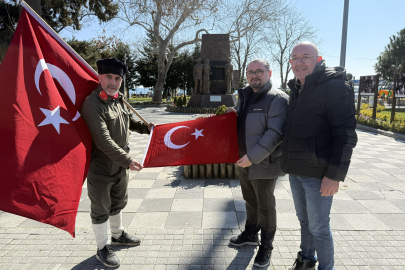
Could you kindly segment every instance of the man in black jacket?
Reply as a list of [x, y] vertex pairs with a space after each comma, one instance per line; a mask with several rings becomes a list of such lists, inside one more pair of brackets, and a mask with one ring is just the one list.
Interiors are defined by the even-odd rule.
[[282, 146], [281, 168], [286, 173], [290, 173], [289, 177], [296, 213], [301, 225], [301, 248], [293, 267], [289, 270], [314, 270], [318, 258], [319, 262], [318, 270], [329, 270], [334, 269], [334, 251], [333, 240], [330, 228], [329, 218], [333, 197], [338, 191], [340, 181], [344, 181], [348, 170], [353, 149], [357, 142], [354, 100], [354, 93], [347, 81], [344, 67], [329, 68], [318, 54], [318, 48], [311, 42], [301, 42], [294, 47], [290, 60], [295, 79], [289, 81], [288, 85], [291, 90]]
[[256, 267], [264, 267], [270, 265], [270, 258], [273, 247], [272, 243], [276, 230], [276, 213], [274, 191], [277, 178], [283, 174], [280, 167], [281, 143], [285, 121], [288, 99], [287, 94], [273, 88], [270, 80], [271, 74], [270, 67], [267, 61], [262, 59], [256, 59], [248, 64], [246, 73], [249, 86], [239, 90], [239, 98], [236, 110], [230, 107], [227, 112], [233, 111], [238, 114], [237, 123], [240, 160], [236, 161], [239, 166], [239, 176], [243, 197], [246, 202], [246, 219], [245, 230], [237, 237], [230, 238], [230, 244], [235, 246], [252, 245], [258, 245], [258, 232], [261, 231], [261, 243], [254, 262]]

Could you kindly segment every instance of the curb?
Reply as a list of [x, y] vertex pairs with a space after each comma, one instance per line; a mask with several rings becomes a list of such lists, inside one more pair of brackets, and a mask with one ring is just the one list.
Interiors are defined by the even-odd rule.
[[379, 134], [386, 136], [391, 137], [395, 139], [401, 140], [405, 142], [405, 135], [388, 131], [378, 129], [371, 127], [369, 127], [364, 125], [358, 124], [356, 125], [356, 129], [358, 129], [362, 130]]
[[137, 108], [138, 106], [138, 108], [151, 107], [165, 107], [168, 105], [166, 104], [151, 104], [139, 105], [135, 105], [131, 104], [131, 105], [133, 108]]

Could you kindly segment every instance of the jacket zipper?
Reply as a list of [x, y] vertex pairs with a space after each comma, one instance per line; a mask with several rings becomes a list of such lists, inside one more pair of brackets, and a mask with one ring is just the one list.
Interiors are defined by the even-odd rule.
[[[246, 115], [245, 124], [245, 139], [246, 153], [247, 151], [247, 136], [246, 131], [247, 133], [246, 125], [246, 121], [247, 117], [251, 110], [251, 106], [254, 102], [256, 97], [257, 97], [257, 92], [253, 92], [253, 96], [254, 95], [250, 104], [249, 105], [249, 110]], [[249, 180], [249, 168], [251, 167], [247, 167], [247, 180]], [[246, 154], [247, 156], [247, 153]]]
[[[299, 96], [297, 96], [294, 109], [292, 113], [291, 124], [290, 132], [288, 138], [287, 142], [291, 141], [290, 140], [291, 135], [292, 131], [293, 123], [292, 123], [294, 116], [300, 94], [297, 95]], [[286, 163], [284, 167], [284, 172], [287, 166], [287, 164], [289, 160], [289, 144], [287, 144], [287, 158]], [[297, 88], [297, 93], [299, 93], [298, 89]]]

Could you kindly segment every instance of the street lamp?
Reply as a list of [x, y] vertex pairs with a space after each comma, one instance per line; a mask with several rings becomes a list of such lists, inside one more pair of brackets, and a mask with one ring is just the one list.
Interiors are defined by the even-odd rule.
[[341, 67], [345, 67], [346, 52], [347, 36], [348, 17], [349, 4], [349, 0], [345, 0], [344, 3], [343, 25], [342, 33], [341, 50], [340, 65]]

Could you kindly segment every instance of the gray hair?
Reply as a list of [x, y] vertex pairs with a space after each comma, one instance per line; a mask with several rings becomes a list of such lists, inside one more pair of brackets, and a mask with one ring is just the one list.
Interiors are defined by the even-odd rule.
[[268, 61], [264, 59], [260, 58], [257, 58], [249, 62], [246, 68], [246, 72], [248, 67], [251, 63], [258, 62], [259, 62], [263, 64], [266, 69], [266, 70], [270, 70], [270, 65]]

